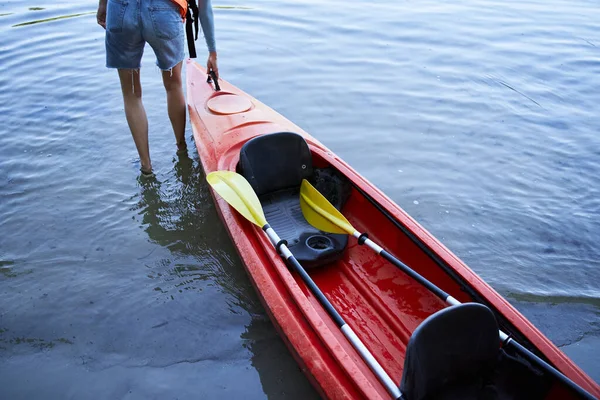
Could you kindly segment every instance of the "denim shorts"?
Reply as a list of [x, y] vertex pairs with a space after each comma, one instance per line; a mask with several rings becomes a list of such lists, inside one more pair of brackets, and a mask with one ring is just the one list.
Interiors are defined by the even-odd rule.
[[105, 45], [106, 49], [106, 67], [121, 69], [139, 69], [146, 41], [151, 46], [156, 56], [158, 67], [162, 70], [170, 70], [185, 58], [184, 43], [184, 23], [177, 5], [172, 0], [108, 0], [107, 4]]

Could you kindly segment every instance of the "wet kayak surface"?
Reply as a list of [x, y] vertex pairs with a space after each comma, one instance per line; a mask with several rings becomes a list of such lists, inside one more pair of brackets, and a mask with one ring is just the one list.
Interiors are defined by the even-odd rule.
[[[600, 35], [595, 28], [600, 12], [594, 2], [442, 2], [355, 4], [344, 2], [247, 2], [243, 4], [214, 2], [221, 75], [290, 119], [324, 143], [385, 192], [511, 302], [593, 378], [600, 382], [600, 366], [595, 355], [600, 349], [600, 251], [596, 239], [600, 233], [599, 177], [600, 173], [599, 105]], [[151, 49], [146, 47], [141, 75], [150, 126], [150, 144], [157, 180], [139, 181], [137, 156], [125, 121], [116, 72], [104, 68], [103, 30], [95, 23], [95, 3], [8, 2], [0, 4], [0, 259], [0, 395], [9, 398], [84, 398], [188, 398], [193, 397], [308, 398], [317, 397], [270, 324], [216, 212], [188, 129], [189, 157], [178, 158], [166, 111], [164, 93]], [[196, 46], [203, 55], [202, 36]]]

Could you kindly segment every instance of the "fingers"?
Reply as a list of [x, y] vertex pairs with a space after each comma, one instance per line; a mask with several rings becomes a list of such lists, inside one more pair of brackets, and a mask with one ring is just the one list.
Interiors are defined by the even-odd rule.
[[207, 60], [207, 71], [211, 71], [212, 70], [217, 78], [218, 80], [219, 76], [219, 73], [217, 63], [217, 57], [215, 52], [210, 52], [210, 53]]
[[97, 23], [102, 27], [105, 29], [106, 29], [106, 16], [99, 13], [97, 15]]
[[208, 57], [210, 58], [207, 61], [207, 70], [210, 71], [210, 70], [214, 71], [218, 78], [218, 67], [216, 61], [212, 57]]
[[207, 63], [207, 71], [214, 71], [215, 74], [218, 80], [219, 77], [219, 74], [218, 69], [215, 64], [214, 64], [210, 61], [208, 62]]

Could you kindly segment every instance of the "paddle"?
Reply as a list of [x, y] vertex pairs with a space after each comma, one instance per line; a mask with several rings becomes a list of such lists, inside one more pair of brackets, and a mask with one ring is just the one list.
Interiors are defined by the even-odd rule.
[[398, 387], [371, 354], [351, 328], [343, 319], [289, 250], [286, 244], [269, 225], [266, 220], [261, 204], [256, 194], [251, 186], [243, 176], [233, 171], [215, 171], [207, 174], [207, 180], [213, 189], [230, 205], [249, 221], [258, 226], [264, 231], [277, 251], [284, 260], [291, 264], [318, 300], [335, 322], [338, 327], [390, 393], [396, 399], [402, 399], [402, 394]]
[[[361, 233], [353, 227], [349, 221], [316, 189], [304, 178], [301, 186], [300, 195], [300, 203], [302, 212], [306, 220], [314, 227], [325, 232], [341, 234], [347, 233], [357, 238], [359, 243], [367, 246], [430, 290], [437, 296], [451, 306], [461, 304], [458, 300], [436, 286], [368, 238], [366, 233]], [[500, 330], [499, 336], [504, 347], [512, 348], [574, 390], [580, 395], [587, 399], [593, 400], [595, 398], [574, 382]]]

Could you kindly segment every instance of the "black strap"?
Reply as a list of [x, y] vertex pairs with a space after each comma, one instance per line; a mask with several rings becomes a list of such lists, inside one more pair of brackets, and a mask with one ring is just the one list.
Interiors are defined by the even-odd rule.
[[[188, 50], [191, 58], [196, 58], [195, 40], [197, 40], [198, 36], [198, 32], [199, 10], [197, 5], [196, 0], [187, 0], [188, 8], [187, 6], [186, 21], [186, 34], [188, 46]], [[195, 36], [194, 33], [194, 27], [195, 29]]]

